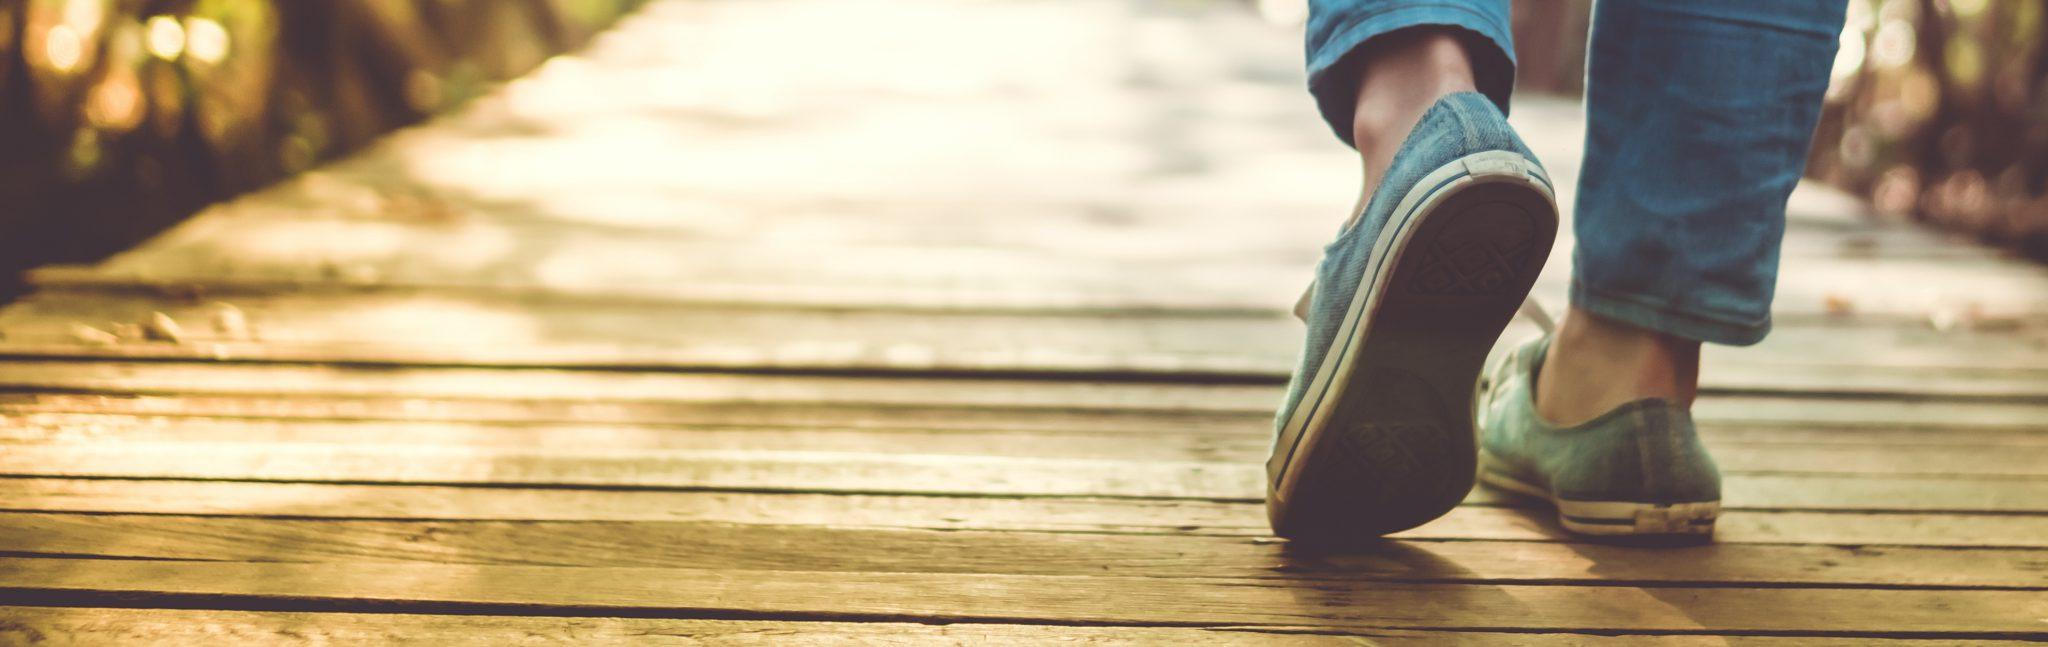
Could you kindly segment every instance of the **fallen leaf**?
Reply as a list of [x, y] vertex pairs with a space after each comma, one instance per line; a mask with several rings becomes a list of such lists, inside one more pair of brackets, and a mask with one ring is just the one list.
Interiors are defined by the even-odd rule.
[[72, 335], [77, 341], [87, 344], [103, 346], [117, 344], [121, 338], [112, 333], [82, 324], [74, 323], [70, 326]]
[[164, 313], [160, 312], [153, 312], [150, 317], [142, 326], [143, 338], [154, 341], [177, 343], [182, 341], [183, 337], [182, 331], [176, 321]]

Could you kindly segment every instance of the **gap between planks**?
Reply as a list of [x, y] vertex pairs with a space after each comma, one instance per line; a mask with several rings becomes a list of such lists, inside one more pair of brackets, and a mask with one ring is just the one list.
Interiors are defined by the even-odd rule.
[[664, 645], [799, 646], [910, 642], [918, 644], [1253, 645], [1357, 646], [1363, 640], [1378, 645], [1513, 644], [1535, 647], [1594, 645], [1647, 645], [1653, 647], [1865, 647], [1955, 647], [1963, 644], [2002, 647], [2036, 644], [2018, 641], [1974, 641], [1821, 637], [1596, 635], [1592, 634], [1405, 631], [1380, 629], [1341, 634], [1332, 629], [1309, 627], [1107, 627], [973, 623], [938, 624], [646, 619], [605, 617], [574, 618], [505, 616], [224, 611], [220, 610], [0, 606], [0, 643], [32, 643], [52, 646], [124, 644], [207, 647], [224, 644], [306, 645], [365, 644], [458, 647], [623, 643]]
[[358, 563], [328, 564], [0, 558], [0, 603], [17, 604], [32, 600], [68, 606], [136, 605], [251, 610], [308, 610], [726, 619], [773, 619], [1214, 626], [1317, 626], [1354, 629], [1383, 628], [1697, 634], [1779, 633], [1976, 638], [2048, 637], [2038, 620], [2048, 613], [2048, 597], [2033, 591], [1777, 588], [1454, 585], [1319, 580], [1310, 582], [1235, 579], [703, 570], [699, 569]]
[[[133, 480], [0, 478], [0, 502], [12, 511], [229, 517], [422, 521], [660, 521], [755, 525], [831, 526], [843, 528], [1016, 531], [1064, 533], [1270, 537], [1260, 503], [1129, 499], [958, 497], [845, 494], [603, 490]], [[1721, 517], [1715, 540], [1722, 543], [2048, 548], [2048, 516], [2001, 514], [1738, 511]], [[1397, 534], [1400, 539], [1453, 540], [1568, 541], [1549, 510], [1466, 505], [1420, 528]]]
[[1383, 541], [1332, 549], [1242, 537], [907, 530], [651, 521], [621, 522], [316, 520], [145, 515], [0, 513], [0, 544], [13, 556], [244, 562], [358, 563], [363, 562], [678, 568], [740, 570], [1216, 578], [1605, 586], [1780, 586], [1906, 589], [2048, 589], [2048, 572], [2041, 550], [1709, 544], [1648, 550], [1603, 544], [1514, 541]]
[[[0, 444], [81, 446], [114, 443], [277, 443], [281, 445], [494, 447], [506, 450], [557, 450], [568, 456], [614, 455], [641, 458], [691, 455], [687, 452], [748, 452], [764, 459], [793, 449], [854, 455], [883, 454], [1258, 465], [1265, 457], [1271, 441], [1264, 430], [1247, 424], [1227, 431], [1199, 431], [1176, 427], [1185, 417], [1123, 433], [1101, 431], [1083, 415], [1054, 416], [1044, 422], [1067, 420], [1072, 426], [1006, 430], [846, 427], [823, 421], [816, 426], [759, 426], [736, 424], [709, 426], [460, 423], [392, 421], [267, 420], [80, 414], [7, 415], [0, 407]], [[1945, 436], [1916, 431], [1841, 429], [1728, 429], [1709, 425], [1701, 434], [1725, 473], [1957, 476], [1969, 478], [2048, 478], [2048, 433], [1951, 433]]]
[[[326, 401], [387, 399], [431, 415], [433, 400], [465, 400], [506, 409], [524, 400], [536, 407], [571, 408], [578, 417], [616, 418], [621, 412], [635, 410], [671, 412], [683, 406], [724, 405], [935, 407], [974, 417], [974, 409], [1053, 409], [1198, 414], [1234, 413], [1269, 417], [1282, 393], [1277, 385], [1171, 384], [1069, 380], [937, 379], [911, 376], [775, 375], [471, 369], [124, 362], [0, 362], [0, 391], [25, 396], [141, 396], [159, 399], [173, 397], [317, 398]], [[1825, 397], [1763, 393], [1705, 393], [1694, 409], [1700, 420], [1726, 420], [1905, 425], [1934, 427], [1990, 425], [2048, 430], [2048, 403], [2009, 401], [1950, 401], [1922, 398]], [[280, 401], [266, 406], [292, 407]]]
[[[135, 442], [80, 445], [15, 445], [0, 454], [0, 473], [11, 476], [538, 487], [623, 489], [955, 495], [1003, 497], [1113, 497], [1256, 502], [1263, 499], [1263, 472], [1257, 464], [793, 451], [667, 451], [628, 456], [596, 450], [447, 446], [366, 446], [253, 443]], [[1822, 474], [1732, 473], [1723, 478], [1724, 504], [1730, 509], [1902, 511], [2001, 513], [2048, 513], [2048, 480], [1955, 476], [1890, 476]], [[1517, 496], [1477, 487], [1466, 501], [1494, 506], [1519, 500]]]

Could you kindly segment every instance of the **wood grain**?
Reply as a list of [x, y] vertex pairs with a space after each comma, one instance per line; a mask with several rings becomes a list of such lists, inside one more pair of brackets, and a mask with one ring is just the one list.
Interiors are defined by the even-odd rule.
[[[1255, 465], [1265, 459], [1272, 440], [1263, 425], [1184, 424], [1189, 417], [1174, 416], [1145, 427], [1097, 425], [1089, 414], [1059, 414], [1022, 423], [1019, 430], [996, 430], [866, 426], [841, 427], [836, 420], [811, 424], [758, 426], [738, 421], [712, 426], [462, 423], [393, 421], [265, 420], [89, 414], [33, 414], [10, 417], [0, 431], [0, 443], [70, 445], [122, 443], [273, 443], [288, 445], [492, 447], [587, 453], [600, 446], [607, 454], [655, 459], [680, 452], [814, 452], [1048, 459], [1090, 459]], [[1708, 428], [1704, 435], [1722, 470], [1731, 473], [1953, 476], [1973, 478], [2048, 478], [2048, 434], [1932, 433], [1909, 430]], [[1137, 423], [1142, 418], [1104, 416], [1114, 423]], [[868, 420], [890, 415], [869, 412]]]
[[[621, 454], [614, 451], [467, 446], [418, 446], [204, 442], [132, 442], [78, 445], [19, 445], [0, 455], [0, 473], [14, 476], [241, 480], [300, 482], [575, 487], [1014, 496], [1134, 497], [1260, 502], [1264, 498], [1261, 466], [1233, 463], [899, 454], [861, 452], [674, 450]], [[2048, 480], [1967, 476], [1876, 476], [1812, 474], [1735, 474], [1724, 478], [1724, 505], [1736, 509], [1767, 509], [2048, 513]], [[1515, 500], [1515, 496], [1480, 487], [1467, 501], [1491, 505]]]
[[1036, 620], [1069, 623], [1289, 626], [1305, 624], [1339, 628], [1496, 628], [1560, 630], [1604, 629], [1651, 633], [1700, 633], [1809, 631], [2012, 637], [2038, 635], [2048, 599], [2037, 592], [1948, 590], [1729, 588], [1400, 584], [1335, 580], [1301, 582], [1249, 579], [700, 570], [696, 569], [360, 563], [333, 564], [0, 558], [0, 602], [56, 599], [86, 604], [112, 599], [247, 610], [335, 609], [430, 613], [453, 610], [540, 615], [700, 617], [740, 613], [754, 616], [883, 620], [974, 621]]
[[1881, 647], [1952, 647], [1965, 644], [2000, 647], [2034, 644], [2020, 641], [1684, 635], [1670, 636], [1375, 630], [1339, 634], [1335, 629], [1226, 627], [1120, 627], [954, 623], [938, 625], [895, 622], [857, 622], [694, 620], [601, 617], [536, 617], [226, 611], [183, 609], [130, 609], [0, 606], [0, 615], [9, 621], [0, 628], [0, 642], [24, 642], [56, 646], [146, 643], [173, 647], [255, 643], [281, 645], [367, 644], [494, 647], [504, 645], [612, 644], [752, 646], [762, 645], [925, 644], [966, 645], [1044, 643], [1098, 645], [1358, 645], [1362, 639], [1377, 645], [1650, 645], [1654, 647], [1754, 646]]
[[[171, 397], [247, 396], [257, 401], [213, 405], [278, 409], [348, 403], [358, 416], [377, 410], [419, 409], [422, 416], [436, 415], [442, 400], [466, 401], [455, 406], [496, 407], [497, 411], [533, 410], [538, 417], [573, 410], [574, 419], [618, 419], [627, 415], [682, 415], [683, 409], [712, 405], [938, 407], [965, 418], [1007, 417], [1016, 409], [1137, 410], [1191, 414], [1236, 413], [1249, 420], [1270, 416], [1283, 391], [1280, 385], [1181, 383], [1087, 380], [963, 379], [928, 376], [875, 376], [649, 372], [269, 365], [241, 363], [0, 361], [0, 392], [19, 391], [38, 395], [147, 396], [153, 405]], [[1695, 415], [1703, 421], [1906, 427], [1942, 429], [1992, 427], [2048, 430], [2048, 402], [2006, 399], [1961, 400], [1845, 397], [1759, 392], [1703, 395]], [[977, 414], [973, 409], [997, 410], [997, 415]], [[313, 400], [303, 405], [283, 400]]]
[[[143, 321], [159, 311], [184, 322], [210, 322], [216, 304], [175, 299], [54, 293], [0, 310], [0, 357], [35, 359], [165, 359], [392, 366], [533, 367], [682, 370], [864, 371], [897, 374], [934, 371], [995, 375], [1143, 376], [1172, 380], [1284, 381], [1299, 351], [1301, 326], [1286, 315], [1133, 310], [1019, 314], [876, 309], [771, 309], [708, 305], [683, 308], [582, 301], [555, 302], [496, 298], [490, 296], [310, 290], [235, 301], [254, 332], [224, 335], [196, 325], [181, 343], [91, 344], [75, 337], [76, 325]], [[2048, 400], [2048, 347], [2029, 344], [2011, 334], [1940, 333], [1920, 327], [1870, 326], [1839, 323], [1820, 327], [1785, 326], [1758, 348], [1709, 350], [1700, 381], [1709, 390], [1999, 399]]]
[[355, 563], [369, 562], [859, 572], [1335, 580], [1440, 583], [1735, 586], [1839, 586], [2048, 589], [2048, 572], [2039, 550], [1761, 545], [1704, 545], [1649, 551], [1624, 546], [1518, 541], [1401, 541], [1340, 548], [1301, 546], [1261, 538], [977, 531], [887, 530], [681, 522], [562, 522], [327, 520], [27, 513], [0, 513], [0, 541], [13, 555], [207, 561]]
[[[1261, 537], [1270, 535], [1259, 503], [1139, 499], [953, 497], [749, 492], [541, 489], [159, 480], [0, 478], [0, 501], [14, 511], [158, 514], [271, 518], [429, 520], [660, 521], [898, 529], [1026, 531]], [[1725, 515], [1717, 527], [1716, 542], [1740, 543], [2048, 548], [2048, 516], [1911, 512], [1808, 512], [1751, 510]], [[1554, 541], [1568, 538], [1544, 509], [1467, 506], [1454, 509], [1445, 517], [1398, 536], [1411, 539]]]

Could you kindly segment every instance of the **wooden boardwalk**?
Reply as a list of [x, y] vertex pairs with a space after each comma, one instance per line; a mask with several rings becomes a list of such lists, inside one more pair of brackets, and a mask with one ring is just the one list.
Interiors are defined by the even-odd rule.
[[[205, 212], [156, 240], [95, 266], [43, 268], [35, 291], [0, 316], [0, 643], [649, 643], [1028, 642], [1686, 644], [1919, 644], [2043, 640], [2048, 628], [2048, 270], [1863, 213], [1856, 201], [1809, 186], [1794, 198], [1775, 336], [1753, 349], [1711, 349], [1697, 417], [1728, 478], [1719, 544], [1658, 550], [1570, 541], [1539, 507], [1481, 489], [1444, 519], [1350, 554], [1309, 552], [1266, 536], [1259, 483], [1271, 416], [1301, 331], [1285, 313], [1353, 198], [1354, 168], [1302, 96], [1296, 34], [1234, 2], [859, 0], [674, 0], [652, 4], [580, 55], [559, 59], [452, 116], [396, 134], [363, 154]], [[1572, 103], [1530, 97], [1514, 117], [1567, 188], [1583, 126]], [[1559, 246], [1538, 297], [1560, 306], [1570, 241]]]

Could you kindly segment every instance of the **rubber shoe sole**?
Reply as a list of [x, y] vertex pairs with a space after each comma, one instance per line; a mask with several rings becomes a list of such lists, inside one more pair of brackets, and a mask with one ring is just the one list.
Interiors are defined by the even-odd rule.
[[1574, 500], [1557, 497], [1545, 487], [1519, 478], [1482, 450], [1479, 479], [1488, 486], [1548, 501], [1556, 508], [1560, 525], [1571, 532], [1602, 537], [1712, 536], [1720, 511], [1720, 501], [1664, 503], [1618, 501]]
[[1464, 157], [1432, 172], [1404, 197], [1377, 239], [1359, 289], [1314, 378], [1279, 435], [1269, 469], [1268, 516], [1276, 535], [1298, 539], [1349, 540], [1375, 537], [1421, 525], [1451, 510], [1468, 494], [1475, 480], [1477, 453], [1469, 408], [1475, 383], [1488, 352], [1521, 304], [1547, 259], [1558, 226], [1554, 198], [1534, 161], [1513, 152], [1492, 151]]

